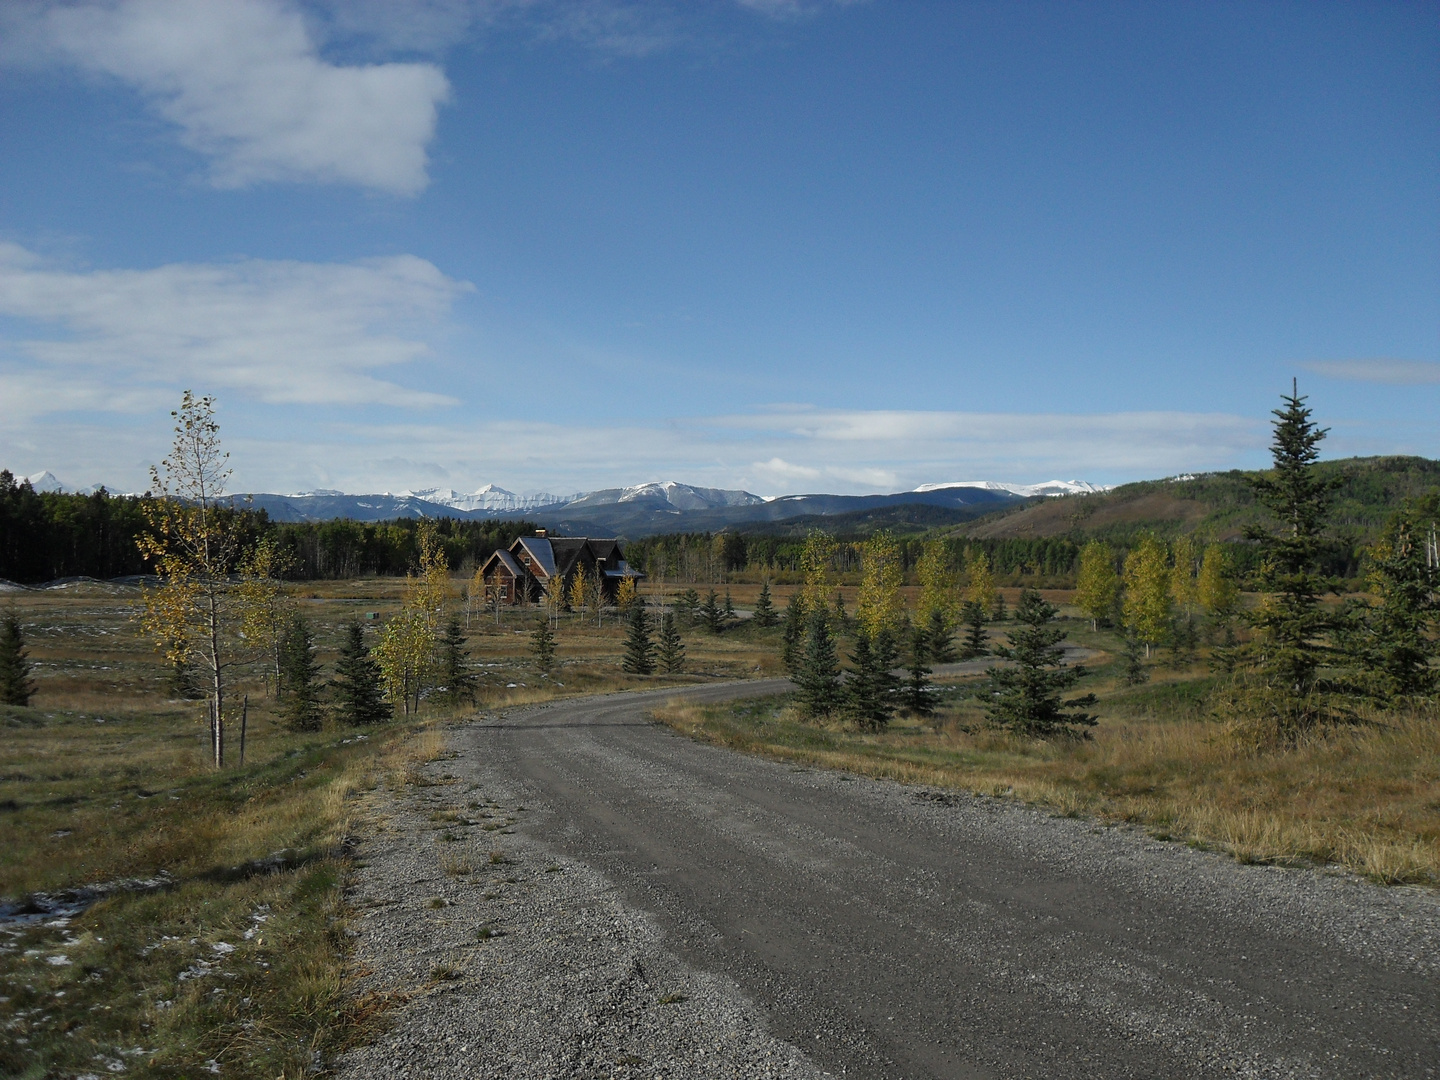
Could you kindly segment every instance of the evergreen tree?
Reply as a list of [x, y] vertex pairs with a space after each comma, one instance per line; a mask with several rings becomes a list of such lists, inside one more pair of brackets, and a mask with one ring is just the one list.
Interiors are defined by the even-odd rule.
[[198, 700], [205, 695], [198, 682], [193, 661], [186, 654], [176, 654], [171, 657], [170, 669], [167, 690], [170, 697], [186, 700]]
[[1033, 589], [1023, 589], [1014, 615], [1019, 625], [1009, 633], [1009, 646], [995, 646], [994, 655], [1014, 662], [1014, 668], [991, 667], [988, 672], [993, 693], [987, 711], [991, 723], [1019, 734], [1042, 738], [1077, 727], [1095, 726], [1096, 719], [1083, 711], [1066, 711], [1087, 708], [1096, 701], [1093, 694], [1062, 701], [1060, 696], [1086, 674], [1082, 666], [1068, 667], [1063, 662], [1063, 649], [1059, 644], [1067, 634], [1051, 623], [1058, 609], [1047, 602]]
[[833, 606], [834, 627], [837, 632], [844, 633], [850, 629], [852, 621], [848, 616], [842, 593], [837, 590]]
[[1424, 695], [1434, 692], [1440, 679], [1440, 672], [1430, 663], [1440, 650], [1434, 630], [1440, 615], [1440, 539], [1437, 535], [1437, 521], [1440, 517], [1440, 492], [1407, 504], [1390, 519], [1380, 540], [1372, 549], [1368, 584], [1379, 605], [1365, 609], [1347, 643], [1365, 675], [1366, 690], [1381, 698]]
[[980, 603], [974, 599], [966, 603], [962, 609], [962, 624], [967, 628], [965, 638], [960, 651], [960, 658], [967, 660], [989, 655], [988, 636], [984, 628], [985, 613]]
[[698, 612], [700, 621], [710, 633], [719, 635], [723, 628], [723, 611], [719, 603], [717, 591], [710, 589]]
[[736, 613], [728, 586], [725, 592], [723, 612], [723, 619], [728, 622], [736, 619]]
[[1009, 617], [1006, 601], [1004, 595], [997, 590], [995, 593], [994, 601], [990, 611], [990, 620], [997, 623], [1005, 622]]
[[799, 688], [797, 696], [802, 709], [809, 718], [831, 715], [841, 702], [840, 671], [834, 639], [830, 631], [828, 620], [823, 610], [814, 615], [808, 622], [804, 651], [795, 680]]
[[803, 604], [800, 591], [791, 594], [786, 611], [784, 623], [782, 645], [782, 662], [786, 670], [794, 677], [799, 669], [806, 627]]
[[1122, 676], [1123, 681], [1128, 685], [1134, 686], [1147, 682], [1150, 676], [1144, 665], [1144, 659], [1140, 641], [1131, 633], [1127, 633], [1124, 639], [1124, 652], [1125, 666]]
[[644, 605], [637, 602], [632, 608], [628, 618], [628, 629], [622, 665], [623, 670], [631, 674], [648, 675], [654, 672], [654, 657], [655, 647], [651, 637], [650, 624], [650, 617]]
[[315, 657], [313, 632], [303, 616], [296, 614], [291, 617], [281, 642], [281, 685], [283, 693], [280, 703], [280, 713], [293, 731], [318, 731], [322, 722], [318, 696], [319, 665]]
[[678, 628], [676, 619], [673, 613], [666, 612], [662, 618], [659, 639], [658, 657], [661, 668], [668, 674], [676, 674], [682, 670], [685, 657], [685, 647]]
[[956, 654], [952, 631], [943, 609], [938, 607], [932, 607], [926, 628], [929, 656], [933, 662], [942, 664], [954, 662]]
[[536, 666], [542, 675], [548, 676], [553, 667], [556, 645], [556, 640], [548, 619], [542, 619], [536, 627], [531, 636], [531, 650], [535, 659]]
[[921, 716], [930, 715], [933, 711], [933, 689], [930, 680], [929, 636], [925, 628], [916, 627], [910, 635], [910, 659], [907, 669], [909, 677], [905, 685], [904, 702], [911, 713]]
[[6, 614], [0, 622], [0, 704], [28, 706], [36, 688], [30, 677], [30, 666], [21, 627], [14, 612]]
[[1221, 709], [1232, 716], [1243, 735], [1256, 741], [1290, 740], [1318, 724], [1336, 717], [1331, 692], [1338, 688], [1321, 682], [1320, 668], [1341, 656], [1330, 640], [1343, 621], [1320, 604], [1321, 593], [1334, 590], [1334, 582], [1320, 572], [1321, 543], [1331, 498], [1338, 479], [1326, 480], [1315, 472], [1319, 445], [1328, 432], [1313, 425], [1303, 397], [1294, 392], [1281, 398], [1286, 407], [1273, 411], [1272, 472], [1248, 481], [1257, 498], [1280, 522], [1278, 533], [1254, 528], [1246, 535], [1259, 543], [1263, 556], [1258, 577], [1266, 594], [1261, 604], [1245, 617], [1254, 632], [1250, 641], [1236, 648], [1230, 658], [1237, 677]]
[[694, 587], [689, 587], [676, 598], [676, 608], [686, 625], [692, 624], [696, 621], [701, 602], [699, 595]]
[[476, 698], [476, 678], [469, 668], [464, 635], [458, 618], [449, 621], [439, 641], [439, 674], [443, 689], [439, 699], [447, 705], [458, 706], [467, 703], [473, 704]]
[[1099, 622], [1108, 618], [1114, 606], [1120, 583], [1116, 571], [1114, 553], [1109, 544], [1099, 541], [1089, 541], [1081, 551], [1075, 602], [1092, 618], [1092, 630], [1098, 631]]
[[379, 666], [371, 657], [364, 639], [364, 629], [360, 622], [352, 621], [344, 626], [342, 645], [336, 665], [337, 678], [332, 684], [338, 704], [340, 718], [343, 722], [354, 725], [364, 725], [393, 719], [393, 708], [384, 699], [382, 676]]
[[756, 626], [763, 628], [773, 627], [780, 621], [772, 600], [768, 581], [762, 583], [761, 589], [753, 608], [752, 621]]
[[896, 650], [892, 632], [887, 628], [879, 631], [873, 639], [862, 631], [857, 634], [843, 694], [846, 711], [862, 730], [879, 731], [887, 726], [894, 712], [899, 683], [892, 670], [896, 660]]

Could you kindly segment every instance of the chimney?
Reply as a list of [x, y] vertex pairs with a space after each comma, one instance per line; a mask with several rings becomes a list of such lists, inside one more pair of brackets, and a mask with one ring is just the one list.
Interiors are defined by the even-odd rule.
[[545, 538], [547, 535], [547, 530], [543, 528], [537, 528], [534, 535], [538, 538]]

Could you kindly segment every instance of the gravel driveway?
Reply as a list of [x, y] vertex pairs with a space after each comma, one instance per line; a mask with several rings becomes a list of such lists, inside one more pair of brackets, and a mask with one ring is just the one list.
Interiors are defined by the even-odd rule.
[[[1019, 805], [774, 763], [693, 742], [645, 720], [645, 711], [677, 695], [663, 691], [570, 701], [482, 719], [452, 735], [456, 757], [428, 767], [436, 783], [388, 798], [384, 823], [365, 844], [357, 896], [358, 957], [371, 968], [369, 987], [407, 995], [390, 1032], [340, 1063], [341, 1077], [1332, 1077], [1440, 1077], [1440, 903], [1433, 891], [1378, 888], [1344, 875], [1248, 866], [1129, 830], [1052, 817]], [[754, 682], [685, 692], [708, 701], [779, 688]]]

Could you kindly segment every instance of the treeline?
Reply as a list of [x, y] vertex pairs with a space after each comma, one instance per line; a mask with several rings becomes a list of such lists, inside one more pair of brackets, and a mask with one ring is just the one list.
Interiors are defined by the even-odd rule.
[[[112, 495], [102, 490], [90, 495], [35, 492], [28, 481], [18, 481], [9, 471], [0, 470], [0, 577], [27, 585], [81, 575], [104, 579], [152, 573], [142, 556], [137, 542], [146, 529], [141, 497]], [[278, 549], [289, 556], [287, 577], [298, 579], [335, 579], [379, 575], [403, 575], [418, 565], [420, 520], [404, 519], [378, 524], [339, 519], [322, 522], [272, 522], [266, 513], [237, 503], [233, 512], [249, 543], [269, 535]], [[508, 547], [516, 537], [534, 532], [534, 524], [515, 520], [463, 520], [444, 518], [433, 523], [449, 565], [467, 575], [498, 547]]]

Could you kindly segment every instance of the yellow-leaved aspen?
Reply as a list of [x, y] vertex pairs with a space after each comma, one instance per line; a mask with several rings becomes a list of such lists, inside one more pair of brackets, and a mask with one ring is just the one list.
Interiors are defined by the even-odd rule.
[[995, 605], [997, 592], [989, 559], [983, 551], [976, 553], [970, 560], [967, 566], [968, 583], [967, 592], [967, 601], [978, 605], [982, 611], [990, 612]]
[[1091, 540], [1081, 551], [1075, 603], [1092, 618], [1092, 629], [1098, 630], [1098, 620], [1108, 618], [1113, 609], [1120, 587], [1119, 577], [1116, 571], [1114, 550], [1107, 543]]
[[1225, 618], [1234, 612], [1239, 598], [1239, 591], [1230, 563], [1228, 552], [1221, 544], [1213, 543], [1206, 547], [1197, 584], [1197, 598], [1202, 609], [1211, 616]]
[[932, 539], [924, 543], [921, 555], [915, 567], [921, 590], [917, 615], [917, 625], [928, 626], [936, 611], [940, 612], [946, 631], [953, 629], [957, 622], [956, 577], [950, 566], [950, 555], [944, 540]]
[[1196, 573], [1197, 552], [1194, 540], [1191, 536], [1185, 535], [1176, 539], [1172, 546], [1171, 594], [1177, 606], [1183, 611], [1188, 613], [1196, 603], [1197, 596]]
[[159, 583], [143, 589], [142, 625], [169, 661], [180, 666], [198, 660], [206, 670], [214, 764], [224, 765], [226, 693], [239, 630], [232, 576], [242, 556], [245, 536], [244, 520], [225, 496], [225, 486], [231, 474], [227, 454], [221, 449], [213, 399], [186, 390], [179, 410], [171, 412], [176, 421], [171, 451], [158, 467], [151, 468], [151, 491], [141, 503], [147, 527], [137, 542], [142, 555], [151, 565]]
[[252, 650], [264, 657], [267, 670], [267, 682], [273, 677], [273, 691], [278, 694], [281, 677], [281, 644], [284, 633], [296, 610], [296, 602], [282, 579], [294, 569], [294, 559], [269, 535], [261, 538], [240, 565], [241, 576], [236, 589], [240, 614], [240, 633]]
[[903, 576], [900, 547], [893, 534], [886, 529], [875, 533], [860, 545], [861, 563], [861, 581], [855, 618], [863, 632], [872, 639], [884, 629], [896, 630], [901, 622], [902, 606], [899, 591]]
[[1124, 614], [1126, 625], [1145, 646], [1147, 659], [1151, 654], [1152, 647], [1163, 641], [1170, 625], [1171, 599], [1171, 577], [1165, 545], [1154, 536], [1146, 535], [1126, 557], [1124, 565]]
[[830, 571], [837, 549], [836, 541], [829, 534], [813, 530], [807, 537], [801, 556], [801, 569], [804, 579], [802, 594], [802, 607], [807, 616], [828, 610], [830, 587]]

